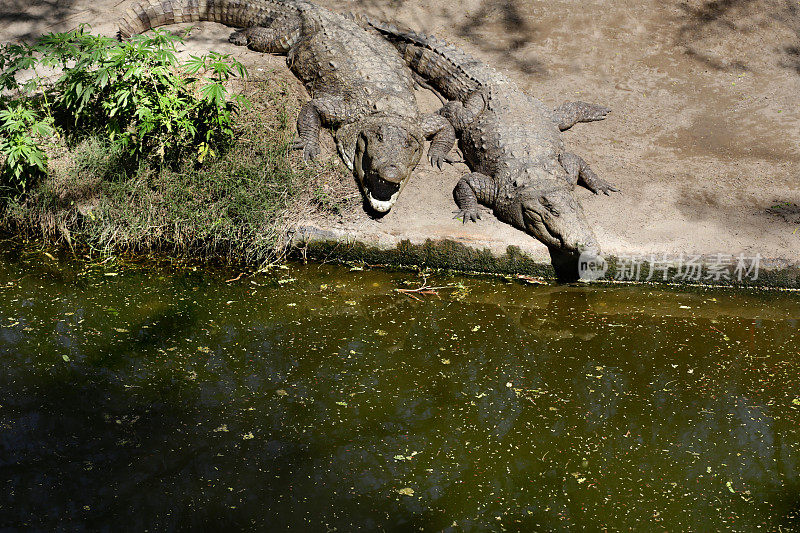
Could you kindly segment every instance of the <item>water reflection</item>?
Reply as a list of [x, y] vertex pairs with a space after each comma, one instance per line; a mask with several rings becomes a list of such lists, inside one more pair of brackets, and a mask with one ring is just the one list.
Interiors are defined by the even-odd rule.
[[686, 530], [777, 528], [797, 519], [799, 379], [797, 329], [800, 306], [792, 297], [704, 291], [687, 293], [577, 287], [529, 287], [487, 280], [443, 278], [440, 284], [461, 281], [469, 290], [413, 299], [392, 290], [413, 275], [348, 271], [330, 267], [302, 267], [227, 284], [216, 275], [183, 270], [73, 268], [57, 276], [8, 258], [0, 264], [0, 361], [0, 425], [0, 527], [177, 529], [199, 527], [434, 530], [624, 529], [629, 527]]

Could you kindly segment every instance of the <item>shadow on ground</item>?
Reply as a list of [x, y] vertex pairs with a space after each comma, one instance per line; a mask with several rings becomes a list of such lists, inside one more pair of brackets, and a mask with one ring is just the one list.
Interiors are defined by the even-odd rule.
[[[503, 58], [498, 63], [511, 65], [522, 73], [544, 75], [546, 71], [544, 64], [536, 58], [531, 57], [524, 49], [539, 38], [539, 32], [530, 19], [529, 8], [525, 6], [523, 0], [481, 0], [476, 10], [471, 9], [468, 17], [464, 21], [463, 12], [465, 5], [449, 6], [445, 4], [431, 6], [424, 10], [404, 10], [404, 6], [414, 4], [404, 0], [358, 0], [356, 11], [396, 23], [395, 14], [401, 10], [407, 15], [402, 25], [418, 32], [431, 33], [431, 21], [437, 18], [447, 20], [463, 20], [452, 27], [454, 34], [468, 41], [479, 50]], [[437, 37], [445, 38], [437, 33]], [[346, 10], [334, 8], [339, 11]]]
[[67, 22], [74, 13], [74, 7], [76, 0], [5, 0], [0, 8], [0, 27], [8, 28], [14, 26], [21, 27], [21, 31], [14, 32], [16, 39], [24, 41], [31, 41], [46, 33], [53, 31], [61, 24]]
[[794, 35], [795, 43], [785, 43], [771, 49], [769, 45], [758, 51], [777, 55], [776, 62], [779, 66], [791, 69], [800, 74], [800, 4], [789, 0], [719, 0], [698, 2], [689, 0], [678, 4], [680, 12], [679, 21], [680, 25], [677, 36], [677, 44], [685, 48], [686, 53], [708, 67], [723, 71], [746, 71], [751, 70], [748, 62], [735, 54], [733, 50], [727, 47], [729, 42], [740, 41], [743, 36], [762, 34], [783, 34]]
[[[520, 0], [483, 0], [478, 11], [473, 14], [466, 23], [460, 25], [456, 30], [458, 35], [477, 45], [481, 50], [501, 55], [503, 60], [513, 65], [520, 71], [526, 74], [546, 74], [546, 69], [543, 63], [537, 59], [525, 56], [523, 50], [527, 45], [537, 40], [538, 36], [537, 28], [530, 21]], [[493, 38], [489, 39], [482, 38], [487, 32], [494, 33]]]

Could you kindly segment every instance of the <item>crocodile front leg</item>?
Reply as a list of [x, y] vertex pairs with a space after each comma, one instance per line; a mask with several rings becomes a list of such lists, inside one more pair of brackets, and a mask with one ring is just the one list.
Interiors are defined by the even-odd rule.
[[422, 124], [423, 134], [426, 139], [431, 139], [431, 142], [428, 154], [431, 165], [437, 167], [441, 171], [443, 162], [448, 154], [454, 146], [456, 139], [455, 131], [451, 123], [443, 116], [436, 114], [430, 114], [423, 117]]
[[571, 128], [575, 124], [579, 122], [587, 122], [603, 120], [611, 110], [603, 106], [579, 101], [564, 103], [553, 111], [553, 119], [561, 131]]
[[303, 150], [303, 159], [307, 161], [314, 159], [320, 154], [319, 136], [322, 124], [328, 127], [352, 121], [356, 118], [356, 110], [340, 98], [318, 98], [305, 103], [301, 109], [297, 121], [297, 128], [299, 137], [294, 143], [293, 148]]
[[252, 27], [232, 33], [228, 42], [241, 46], [247, 46], [251, 49], [258, 52], [282, 54], [289, 51], [299, 39], [302, 23], [299, 17], [287, 17], [276, 18], [268, 27], [260, 26]]
[[463, 224], [470, 220], [475, 222], [482, 217], [477, 207], [479, 203], [486, 206], [493, 207], [497, 199], [498, 193], [498, 187], [494, 179], [481, 173], [474, 172], [461, 178], [453, 192], [454, 198], [459, 210], [453, 212], [456, 219], [463, 217]]
[[616, 192], [620, 189], [598, 177], [585, 161], [580, 157], [574, 154], [568, 153], [564, 153], [559, 156], [559, 160], [568, 175], [567, 180], [572, 188], [579, 183], [595, 194], [602, 192], [608, 196], [612, 192]]

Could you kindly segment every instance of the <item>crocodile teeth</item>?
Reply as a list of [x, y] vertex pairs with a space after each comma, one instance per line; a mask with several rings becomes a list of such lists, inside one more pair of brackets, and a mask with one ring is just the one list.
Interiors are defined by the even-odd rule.
[[368, 196], [369, 202], [372, 208], [377, 212], [381, 213], [385, 213], [389, 212], [396, 201], [400, 191], [399, 190], [391, 196], [389, 200], [383, 201], [375, 199], [370, 193]]

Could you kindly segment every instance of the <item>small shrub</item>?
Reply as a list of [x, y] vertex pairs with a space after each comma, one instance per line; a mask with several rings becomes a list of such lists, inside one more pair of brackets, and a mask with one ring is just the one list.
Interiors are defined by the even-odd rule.
[[[96, 135], [123, 149], [132, 160], [146, 159], [173, 166], [188, 158], [200, 164], [229, 146], [234, 137], [233, 122], [245, 100], [240, 95], [231, 95], [224, 84], [233, 76], [246, 77], [246, 71], [243, 65], [230, 56], [212, 52], [180, 62], [176, 56], [176, 45], [183, 42], [183, 38], [161, 30], [123, 42], [87, 33], [83, 27], [70, 32], [45, 35], [34, 45], [7, 45], [0, 48], [0, 90], [5, 95], [0, 102], [5, 108], [0, 118], [0, 154], [4, 155], [3, 176], [9, 185], [23, 189], [30, 180], [46, 170], [46, 157], [40, 141], [53, 134], [52, 124], [66, 140], [79, 141], [90, 135]], [[52, 84], [39, 74], [53, 68], [62, 73]], [[24, 83], [18, 80], [31, 71], [33, 76]]]
[[[104, 131], [110, 141], [118, 143], [134, 157], [153, 157], [162, 162], [175, 163], [186, 157], [193, 156], [200, 162], [214, 155], [214, 146], [226, 147], [233, 138], [233, 120], [243, 100], [236, 95], [231, 101], [224, 83], [234, 75], [247, 76], [243, 65], [230, 56], [213, 52], [200, 56], [192, 56], [185, 62], [178, 64], [175, 47], [183, 38], [157, 29], [152, 35], [134, 37], [131, 41], [120, 43], [108, 38], [78, 34], [74, 41], [80, 44], [76, 52], [71, 50], [65, 56], [75, 62], [73, 67], [65, 69], [64, 74], [56, 84], [57, 98], [54, 103], [57, 109], [73, 119], [75, 128], [84, 125], [95, 131]], [[64, 61], [63, 35], [43, 38], [43, 44], [55, 60]]]
[[54, 133], [48, 121], [44, 119], [33, 109], [23, 101], [17, 101], [0, 110], [0, 153], [4, 156], [5, 160], [0, 170], [0, 183], [13, 189], [24, 191], [30, 180], [46, 173], [47, 168], [46, 163], [47, 157], [40, 145], [43, 139], [51, 137]]

